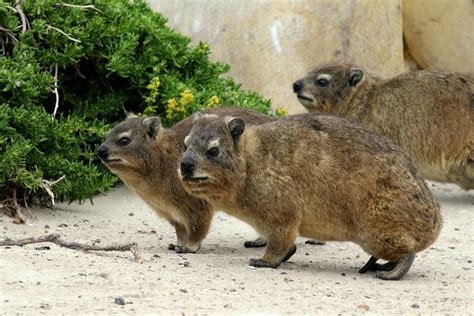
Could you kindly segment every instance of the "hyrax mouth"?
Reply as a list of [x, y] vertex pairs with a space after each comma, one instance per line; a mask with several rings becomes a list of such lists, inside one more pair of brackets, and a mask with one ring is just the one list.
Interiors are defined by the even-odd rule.
[[202, 177], [192, 177], [187, 175], [183, 175], [185, 176], [182, 176], [182, 180], [186, 182], [195, 183], [200, 183], [205, 182], [210, 178], [206, 176]]
[[122, 159], [118, 158], [115, 158], [111, 159], [102, 159], [102, 162], [105, 164], [118, 163], [122, 162]]
[[307, 101], [312, 102], [314, 101], [312, 98], [299, 94], [297, 96], [298, 99]]

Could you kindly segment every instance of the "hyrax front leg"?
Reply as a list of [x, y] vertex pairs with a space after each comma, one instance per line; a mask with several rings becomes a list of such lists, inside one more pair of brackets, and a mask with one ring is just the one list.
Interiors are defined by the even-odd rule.
[[172, 243], [168, 245], [168, 249], [171, 250], [177, 251], [177, 248], [180, 248], [185, 246], [187, 242], [188, 238], [188, 233], [186, 227], [182, 224], [173, 220], [169, 222], [171, 223], [170, 224], [174, 226], [176, 232], [177, 240], [176, 244], [172, 244]]
[[206, 237], [212, 220], [212, 215], [208, 216], [202, 216], [199, 220], [191, 221], [188, 225], [189, 227], [187, 235], [187, 241], [185, 245], [180, 247], [176, 247], [176, 253], [196, 253], [200, 249], [202, 240]]
[[282, 230], [276, 230], [270, 234], [268, 238], [266, 251], [263, 257], [259, 259], [251, 259], [249, 263], [250, 266], [259, 267], [263, 267], [276, 268], [283, 262], [288, 260], [296, 251], [296, 246], [293, 244], [297, 234], [297, 227], [291, 227], [293, 228]]

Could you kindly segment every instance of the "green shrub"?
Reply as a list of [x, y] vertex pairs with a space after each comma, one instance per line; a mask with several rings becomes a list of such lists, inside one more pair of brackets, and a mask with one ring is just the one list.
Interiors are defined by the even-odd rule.
[[44, 201], [48, 200], [44, 186], [46, 180], [53, 181], [66, 176], [52, 187], [57, 200], [84, 199], [113, 186], [117, 179], [108, 172], [95, 157], [94, 152], [109, 128], [124, 117], [124, 110], [145, 115], [161, 115], [165, 124], [169, 125], [200, 109], [212, 107], [218, 104], [230, 104], [266, 112], [270, 112], [270, 102], [253, 92], [243, 90], [230, 78], [219, 77], [229, 70], [229, 66], [208, 60], [209, 48], [205, 42], [192, 47], [190, 39], [169, 28], [165, 18], [149, 9], [145, 1], [109, 0], [60, 2], [56, 0], [25, 1], [20, 4], [28, 23], [23, 25], [16, 2], [0, 0], [0, 201], [7, 201], [15, 194], [19, 201], [35, 200]]

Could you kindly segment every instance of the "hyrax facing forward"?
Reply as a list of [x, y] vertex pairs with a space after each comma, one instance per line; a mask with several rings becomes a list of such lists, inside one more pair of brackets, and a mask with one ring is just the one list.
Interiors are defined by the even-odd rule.
[[[215, 210], [206, 202], [189, 194], [184, 190], [176, 173], [176, 167], [183, 149], [183, 139], [190, 131], [192, 124], [192, 119], [186, 119], [168, 129], [163, 128], [158, 117], [140, 118], [134, 116], [116, 125], [108, 134], [105, 143], [101, 145], [97, 154], [106, 166], [126, 183], [128, 187], [135, 191], [156, 213], [167, 220], [176, 229], [177, 245], [171, 244], [169, 249], [179, 252], [196, 252], [199, 248], [208, 231]], [[207, 111], [219, 116], [234, 115], [242, 116], [252, 124], [273, 120], [274, 118], [255, 111], [236, 108], [221, 108]], [[245, 242], [247, 247], [265, 246], [265, 241], [260, 238], [253, 242]]]
[[293, 88], [300, 102], [311, 112], [329, 112], [338, 116], [352, 118], [373, 130], [389, 137], [409, 153], [416, 161], [426, 179], [443, 182], [454, 182], [466, 190], [474, 189], [474, 96], [473, 85], [460, 75], [439, 71], [419, 71], [405, 74], [386, 80], [381, 80], [367, 74], [359, 67], [343, 63], [333, 63], [320, 66], [313, 70], [304, 78], [295, 82]]
[[[236, 117], [219, 118], [213, 115], [203, 115], [197, 119], [185, 143], [187, 150], [183, 153], [179, 169], [180, 175], [186, 189], [193, 194], [206, 200], [215, 208], [220, 209], [249, 223], [268, 241], [265, 255], [260, 259], [252, 259], [249, 264], [256, 267], [277, 267], [295, 252], [294, 240], [297, 235], [323, 240], [351, 241], [358, 244], [373, 257], [360, 272], [371, 270], [391, 270], [377, 272], [378, 277], [384, 279], [399, 279], [408, 271], [416, 253], [426, 248], [434, 242], [440, 232], [442, 221], [438, 206], [409, 156], [385, 137], [377, 135], [342, 118], [316, 114], [304, 114], [290, 117], [256, 126], [246, 126], [243, 119]], [[383, 266], [374, 262], [379, 258], [391, 261]]]

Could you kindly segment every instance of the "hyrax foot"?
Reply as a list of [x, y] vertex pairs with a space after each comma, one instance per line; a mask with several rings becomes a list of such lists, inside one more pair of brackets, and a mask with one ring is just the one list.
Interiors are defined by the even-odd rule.
[[177, 247], [181, 247], [175, 244], [171, 243], [169, 244], [167, 249], [170, 250], [175, 251]]
[[366, 273], [368, 271], [377, 271], [373, 269], [375, 269], [376, 261], [379, 259], [372, 256], [371, 256], [367, 263], [359, 270], [359, 273], [362, 274]]
[[397, 262], [388, 262], [384, 264], [378, 264], [375, 262], [379, 259], [372, 256], [369, 260], [358, 272], [362, 274], [367, 272], [368, 271], [390, 271], [396, 266]]
[[279, 261], [267, 261], [260, 259], [250, 259], [249, 264], [249, 266], [258, 267], [276, 268], [282, 263]]
[[316, 245], [325, 245], [326, 243], [325, 241], [313, 240], [307, 240], [306, 239], [305, 244]]
[[293, 246], [288, 252], [284, 258], [283, 258], [281, 262], [285, 262], [291, 258], [295, 253], [297, 249], [296, 245], [293, 245]]
[[398, 280], [402, 278], [409, 270], [414, 260], [416, 254], [412, 254], [405, 257], [396, 263], [394, 268], [393, 268], [389, 271], [380, 271], [376, 272], [376, 277], [385, 280]]
[[249, 248], [255, 248], [262, 247], [266, 246], [267, 242], [266, 240], [261, 237], [258, 238], [252, 241], [245, 241], [244, 243], [244, 247]]
[[174, 250], [177, 252], [175, 253], [195, 253], [200, 249], [200, 245], [196, 245], [198, 246], [176, 246]]

